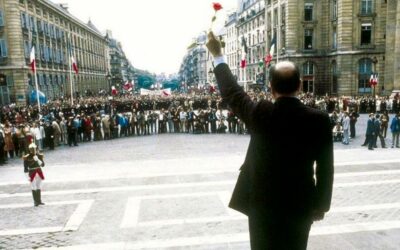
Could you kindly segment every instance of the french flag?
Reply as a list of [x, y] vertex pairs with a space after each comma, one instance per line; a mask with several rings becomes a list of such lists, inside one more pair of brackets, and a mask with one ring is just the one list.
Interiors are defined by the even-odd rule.
[[118, 93], [117, 89], [113, 86], [111, 88], [111, 94], [114, 96], [116, 96]]
[[123, 84], [123, 89], [128, 92], [131, 92], [133, 89], [133, 85], [131, 81], [126, 81], [124, 85]]
[[71, 54], [72, 69], [74, 70], [77, 75], [79, 71], [78, 68], [76, 61], [73, 55]]
[[267, 68], [271, 62], [273, 58], [274, 53], [276, 44], [276, 38], [274, 37], [271, 42], [271, 47], [270, 47], [268, 55], [265, 58], [265, 64]]
[[246, 61], [246, 57], [248, 50], [246, 39], [243, 36], [242, 38], [241, 44], [242, 46], [242, 56], [240, 64], [241, 69], [242, 68], [246, 68], [247, 63]]
[[36, 66], [35, 53], [35, 49], [33, 45], [30, 53], [30, 63], [31, 69], [33, 73], [36, 73]]
[[377, 74], [373, 74], [375, 73], [371, 74], [370, 81], [369, 81], [371, 86], [376, 86], [378, 83], [378, 78]]

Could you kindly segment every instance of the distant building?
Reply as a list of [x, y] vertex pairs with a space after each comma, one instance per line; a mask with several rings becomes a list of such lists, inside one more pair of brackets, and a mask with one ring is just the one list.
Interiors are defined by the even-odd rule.
[[227, 20], [225, 24], [226, 35], [225, 36], [225, 53], [227, 61], [227, 63], [229, 66], [233, 74], [238, 77], [239, 75], [240, 45], [238, 42], [237, 23], [237, 13], [236, 11], [234, 12], [229, 14]]
[[105, 38], [90, 21], [88, 24], [82, 22], [69, 13], [65, 6], [57, 5], [47, 0], [28, 1], [24, 0], [0, 0], [0, 104], [4, 105], [13, 102], [20, 104], [25, 104], [30, 91], [34, 89], [34, 77], [29, 66], [29, 60], [32, 44], [35, 45], [37, 68], [37, 80], [40, 90], [45, 93], [48, 99], [64, 97], [70, 94], [69, 61], [68, 43], [72, 44], [71, 48], [79, 69], [79, 75], [73, 74], [73, 93], [78, 92], [82, 94], [88, 90], [96, 91], [107, 86], [106, 76], [107, 72], [107, 55], [108, 45]]
[[[264, 59], [266, 50], [265, 45], [265, 4], [264, 0], [241, 0], [238, 7], [236, 27], [237, 37], [237, 43], [235, 47], [237, 48], [236, 59], [237, 67], [241, 68], [237, 69], [239, 84], [246, 86], [248, 85], [255, 84], [257, 80], [257, 76], [262, 73], [263, 73], [264, 69], [260, 64]], [[245, 42], [248, 49], [246, 56], [246, 67], [242, 68], [239, 67], [242, 57], [242, 50]], [[231, 52], [232, 56], [235, 52]]]
[[375, 89], [377, 94], [388, 94], [394, 89], [400, 89], [400, 75], [399, 71], [400, 53], [400, 2], [395, 0], [323, 0], [319, 1], [313, 0], [265, 0], [266, 12], [267, 48], [269, 48], [271, 39], [276, 36], [277, 43], [274, 60], [289, 60], [295, 62], [301, 69], [303, 84], [303, 91], [320, 95], [369, 95], [374, 92], [369, 83], [370, 78], [373, 73], [378, 74], [379, 82]]
[[180, 80], [185, 86], [183, 87], [195, 87], [204, 86], [208, 83], [207, 58], [208, 53], [207, 53], [205, 45], [206, 39], [205, 32], [193, 40], [192, 44], [188, 48], [187, 53], [184, 57], [179, 71]]
[[123, 51], [121, 43], [114, 39], [111, 31], [107, 31], [106, 38], [107, 39], [109, 48], [108, 48], [110, 63], [108, 67], [108, 72], [107, 76], [109, 77], [109, 84], [116, 87], [119, 90], [125, 82], [134, 80], [134, 69], [130, 62]]

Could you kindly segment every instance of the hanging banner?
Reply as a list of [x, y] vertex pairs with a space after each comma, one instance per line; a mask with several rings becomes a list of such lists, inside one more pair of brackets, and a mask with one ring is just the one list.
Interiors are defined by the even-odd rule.
[[144, 95], [157, 96], [170, 96], [171, 94], [171, 88], [159, 90], [150, 90], [141, 88], [140, 91], [140, 95]]

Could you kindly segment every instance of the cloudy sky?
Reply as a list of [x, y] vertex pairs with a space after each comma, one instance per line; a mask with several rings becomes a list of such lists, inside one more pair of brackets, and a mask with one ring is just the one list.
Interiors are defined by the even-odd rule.
[[[211, 19], [213, 15], [212, 3], [216, 1], [200, 0], [98, 0], [51, 0], [56, 3], [68, 3], [70, 13], [86, 23], [89, 19], [102, 31], [108, 29], [112, 30], [114, 38], [122, 42], [123, 49], [132, 63], [134, 67], [147, 70], [156, 73], [177, 73], [181, 62], [184, 55], [193, 38], [203, 31], [210, 29]], [[227, 11], [235, 9], [237, 4], [237, 0], [219, 0], [224, 9], [218, 13], [217, 22], [213, 29], [217, 30], [223, 27], [223, 21], [226, 17]]]

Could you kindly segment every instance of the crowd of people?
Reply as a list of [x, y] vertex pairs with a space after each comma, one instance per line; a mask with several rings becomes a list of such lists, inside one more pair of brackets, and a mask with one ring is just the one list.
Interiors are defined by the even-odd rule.
[[[229, 108], [218, 94], [200, 94], [195, 95], [181, 94], [176, 94], [168, 97], [142, 96], [125, 95], [110, 97], [101, 96], [77, 99], [72, 106], [68, 100], [55, 100], [41, 106], [40, 115], [37, 106], [28, 106], [22, 107], [14, 105], [3, 106], [0, 115], [0, 163], [5, 163], [8, 158], [21, 157], [29, 151], [28, 147], [31, 142], [35, 142], [40, 152], [47, 148], [51, 150], [61, 145], [77, 146], [81, 142], [107, 140], [130, 136], [140, 136], [167, 133], [189, 133], [193, 134], [216, 133], [227, 133], [246, 134], [247, 130], [244, 124]], [[318, 97], [308, 94], [300, 95], [301, 101], [307, 105], [330, 113], [334, 140], [349, 144], [349, 139], [355, 137], [355, 126], [359, 113], [382, 113], [378, 118], [374, 117], [374, 123], [379, 122], [379, 133], [374, 132], [374, 141], [381, 133], [385, 138], [389, 122], [389, 113], [400, 113], [400, 98], [379, 97], [375, 100], [371, 97], [343, 97], [339, 98], [326, 96]], [[256, 101], [273, 99], [270, 95], [263, 92], [249, 92], [250, 97]], [[394, 142], [400, 131], [397, 125], [393, 125]], [[377, 146], [375, 141], [371, 147]], [[392, 146], [398, 146], [398, 141]]]

